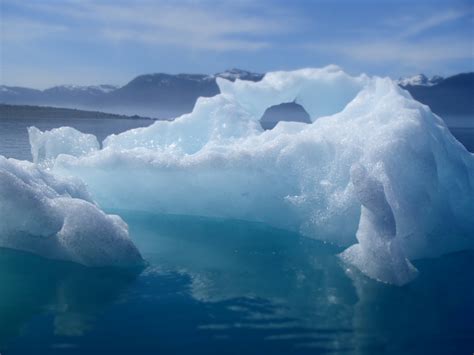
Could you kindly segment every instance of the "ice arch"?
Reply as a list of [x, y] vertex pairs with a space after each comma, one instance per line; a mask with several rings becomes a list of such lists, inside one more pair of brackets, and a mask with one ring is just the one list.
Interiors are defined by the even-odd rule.
[[318, 69], [304, 69], [291, 72], [278, 72], [268, 73], [260, 82], [253, 82], [238, 80], [233, 82], [217, 77], [217, 83], [220, 89], [221, 94], [208, 98], [199, 97], [192, 112], [178, 117], [172, 122], [157, 122], [150, 127], [132, 130], [121, 134], [108, 137], [104, 142], [104, 146], [116, 149], [130, 149], [140, 147], [150, 149], [162, 149], [168, 147], [172, 147], [187, 154], [197, 153], [206, 143], [244, 137], [259, 134], [262, 130], [259, 121], [267, 108], [286, 102], [295, 102], [303, 106], [313, 121], [320, 117], [340, 112], [371, 80], [365, 75], [354, 77], [348, 75], [335, 65]]
[[[217, 80], [222, 93], [212, 98], [199, 98], [192, 113], [184, 115], [171, 122], [157, 122], [149, 127], [131, 130], [105, 139], [102, 149], [75, 150], [70, 147], [83, 139], [62, 129], [50, 133], [47, 140], [31, 140], [33, 152], [43, 148], [44, 156], [57, 158], [41, 162], [58, 174], [79, 176], [87, 183], [95, 199], [105, 208], [124, 208], [166, 213], [214, 216], [259, 221], [343, 246], [357, 244], [344, 258], [370, 276], [383, 281], [402, 284], [411, 280], [416, 273], [407, 260], [474, 247], [474, 157], [452, 136], [442, 120], [388, 78], [351, 77], [335, 66], [326, 68], [270, 73], [259, 83]], [[302, 105], [314, 120], [312, 124], [283, 122], [270, 131], [263, 131], [258, 121], [267, 107], [294, 100]], [[56, 151], [46, 152], [43, 145], [55, 135], [63, 136], [48, 147]], [[375, 195], [358, 194], [357, 189], [368, 190], [364, 186], [374, 187]], [[363, 172], [353, 178], [350, 171]], [[383, 237], [387, 227], [391, 238]], [[386, 225], [386, 216], [395, 221]], [[371, 197], [381, 204], [371, 204]]]
[[239, 80], [232, 82], [217, 77], [217, 83], [223, 96], [239, 103], [252, 119], [259, 119], [269, 107], [288, 102], [294, 102], [304, 107], [313, 121], [320, 117], [337, 113], [345, 107], [370, 80], [367, 76], [352, 77], [343, 72], [339, 67], [333, 65], [318, 69], [305, 69], [293, 71], [291, 76], [286, 72], [273, 72], [266, 74], [262, 80], [256, 83]]

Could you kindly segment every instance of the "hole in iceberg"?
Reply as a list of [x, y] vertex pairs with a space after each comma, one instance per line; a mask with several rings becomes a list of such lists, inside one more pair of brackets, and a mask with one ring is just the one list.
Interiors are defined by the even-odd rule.
[[301, 105], [294, 102], [288, 102], [272, 106], [267, 108], [260, 120], [260, 124], [264, 130], [268, 130], [274, 128], [278, 122], [283, 121], [298, 122], [311, 123], [310, 117], [307, 111]]

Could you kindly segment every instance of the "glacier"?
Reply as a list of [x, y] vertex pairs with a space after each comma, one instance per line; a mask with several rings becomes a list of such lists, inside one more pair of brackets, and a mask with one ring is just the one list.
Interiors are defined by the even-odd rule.
[[126, 266], [139, 265], [142, 259], [139, 252], [129, 237], [127, 225], [120, 217], [102, 212], [93, 201], [84, 184], [80, 180], [55, 176], [39, 168], [31, 162], [10, 159], [0, 156], [0, 247], [15, 249], [32, 253], [48, 258], [75, 262], [87, 266]]
[[[293, 231], [347, 248], [341, 255], [342, 260], [373, 279], [401, 286], [416, 277], [417, 271], [410, 261], [474, 247], [474, 158], [450, 133], [443, 121], [388, 78], [348, 75], [336, 65], [321, 68], [268, 73], [260, 82], [217, 80], [221, 95], [198, 99], [192, 112], [170, 121], [158, 121], [148, 127], [135, 129], [107, 137], [100, 147], [94, 139], [70, 128], [41, 132], [33, 128], [29, 132], [32, 153], [38, 169], [46, 169], [60, 177], [74, 176], [85, 182], [95, 201], [105, 209], [125, 209], [158, 213], [206, 216], [254, 221]], [[281, 122], [271, 131], [263, 131], [258, 121], [269, 106], [292, 101], [304, 106], [313, 123]]]

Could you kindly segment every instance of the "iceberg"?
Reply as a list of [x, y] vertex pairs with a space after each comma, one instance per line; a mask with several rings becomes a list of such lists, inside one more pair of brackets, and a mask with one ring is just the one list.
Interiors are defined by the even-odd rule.
[[[221, 94], [210, 98], [200, 98], [191, 113], [180, 116], [173, 121], [159, 121], [148, 127], [135, 129], [105, 138], [101, 150], [87, 144], [86, 152], [79, 150], [78, 143], [87, 139], [76, 131], [73, 139], [64, 139], [47, 155], [35, 153], [37, 164], [61, 176], [74, 176], [83, 179], [97, 202], [106, 208], [128, 209], [164, 213], [230, 218], [261, 222], [348, 248], [341, 256], [342, 260], [356, 267], [370, 277], [384, 282], [401, 285], [411, 281], [418, 272], [409, 261], [474, 247], [474, 158], [450, 133], [443, 121], [389, 78], [350, 76], [335, 65], [323, 68], [269, 73], [259, 82], [217, 80]], [[303, 106], [310, 116], [313, 123], [281, 122], [271, 131], [263, 131], [258, 121], [268, 107], [293, 101]], [[45, 139], [35, 140], [30, 130], [32, 152], [50, 151], [46, 145], [64, 135], [64, 131], [45, 132]]]
[[15, 249], [32, 253], [48, 258], [75, 262], [88, 266], [127, 266], [141, 263], [141, 256], [129, 237], [127, 226], [119, 216], [105, 214], [94, 204], [84, 184], [80, 180], [54, 176], [29, 162], [10, 159], [0, 156], [0, 247]]
[[34, 163], [43, 162], [53, 160], [60, 154], [67, 154], [75, 156], [80, 156], [99, 149], [100, 147], [98, 140], [94, 135], [82, 133], [70, 127], [55, 128], [50, 131], [43, 132], [35, 127], [29, 127], [28, 132], [31, 148], [32, 157]]
[[406, 257], [399, 245], [399, 241], [396, 237], [396, 223], [392, 208], [388, 204], [383, 185], [377, 180], [369, 175], [366, 169], [360, 165], [353, 165], [350, 172], [351, 180], [356, 194], [362, 206], [359, 224], [356, 235], [358, 243], [345, 250], [341, 255], [342, 259], [348, 263], [356, 266], [360, 270], [372, 278], [397, 285], [401, 285], [415, 278], [417, 274], [417, 270]]

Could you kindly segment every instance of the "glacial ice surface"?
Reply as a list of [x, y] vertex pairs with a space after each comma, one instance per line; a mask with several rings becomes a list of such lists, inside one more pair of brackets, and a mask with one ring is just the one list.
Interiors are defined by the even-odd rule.
[[127, 225], [120, 217], [103, 213], [93, 202], [83, 183], [76, 179], [55, 177], [29, 162], [10, 159], [0, 156], [0, 246], [34, 253], [47, 258], [76, 262], [88, 266], [124, 266], [138, 264], [142, 257], [129, 238]]
[[[264, 222], [270, 225], [300, 232], [304, 235], [349, 247], [340, 257], [371, 277], [386, 282], [401, 285], [413, 279], [417, 272], [409, 260], [474, 247], [474, 158], [450, 133], [443, 121], [388, 78], [349, 75], [334, 65], [323, 68], [269, 73], [259, 82], [217, 80], [221, 93], [213, 98], [199, 98], [192, 113], [183, 115], [171, 122], [159, 121], [148, 127], [135, 129], [105, 138], [102, 149], [88, 148], [88, 152], [76, 154], [81, 135], [75, 131], [73, 139], [63, 140], [45, 160], [38, 154], [37, 163], [61, 175], [73, 175], [85, 180], [96, 200], [104, 207], [140, 210], [163, 213], [211, 216]], [[303, 105], [314, 123], [281, 122], [271, 131], [261, 130], [259, 119], [268, 107], [291, 101]], [[32, 152], [47, 151], [47, 145], [64, 134], [60, 131], [50, 131], [42, 141], [31, 139]]]
[[94, 135], [82, 133], [71, 127], [62, 127], [43, 132], [35, 127], [29, 127], [28, 130], [32, 156], [35, 163], [41, 161], [43, 162], [53, 160], [60, 154], [67, 154], [75, 156], [80, 156], [99, 149], [100, 147], [98, 140]]

